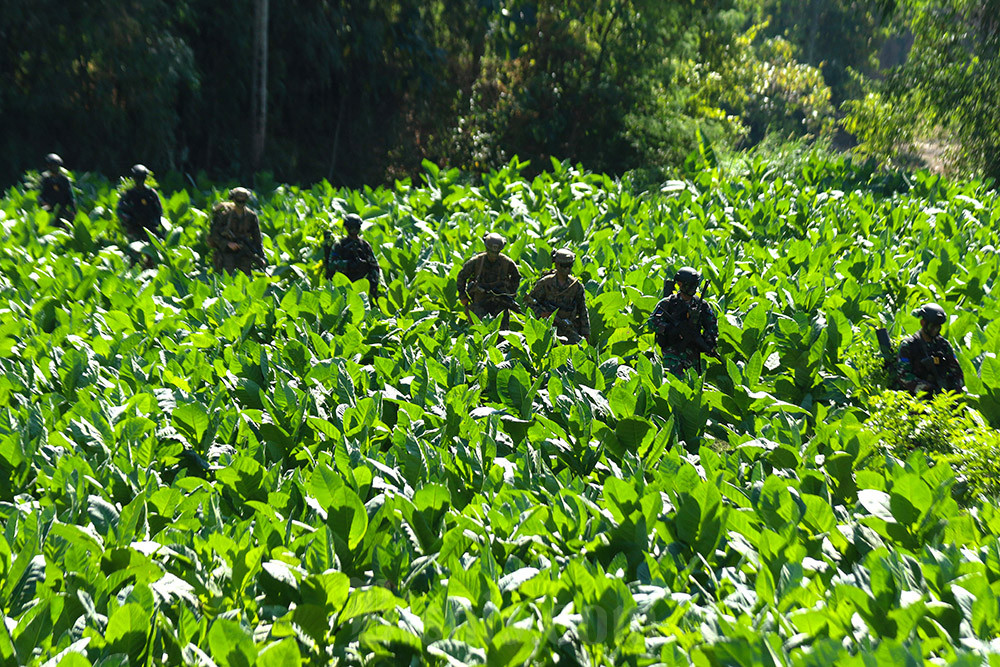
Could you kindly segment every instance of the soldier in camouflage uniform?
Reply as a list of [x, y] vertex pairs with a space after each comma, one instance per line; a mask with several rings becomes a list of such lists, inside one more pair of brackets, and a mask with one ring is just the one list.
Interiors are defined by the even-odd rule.
[[251, 194], [246, 188], [236, 187], [229, 191], [230, 201], [217, 203], [213, 208], [212, 221], [207, 243], [214, 251], [213, 264], [216, 271], [225, 271], [231, 274], [238, 270], [250, 276], [252, 269], [264, 269], [266, 265], [257, 213], [245, 206]]
[[945, 311], [937, 304], [929, 303], [914, 312], [914, 316], [920, 317], [921, 330], [907, 338], [901, 343], [898, 355], [898, 364], [900, 385], [914, 395], [938, 393], [944, 391], [962, 392], [964, 385], [964, 376], [956, 357], [948, 341], [940, 335], [941, 329], [947, 318]]
[[671, 373], [681, 376], [689, 367], [701, 371], [701, 353], [716, 356], [718, 333], [717, 319], [711, 308], [705, 300], [696, 296], [701, 277], [698, 271], [690, 267], [683, 267], [675, 274], [673, 284], [677, 291], [670, 294], [659, 302], [648, 321], [648, 325], [655, 333], [657, 342], [661, 349], [664, 367]]
[[117, 214], [122, 224], [124, 233], [129, 242], [142, 241], [147, 240], [146, 229], [161, 239], [162, 235], [161, 222], [162, 206], [158, 193], [153, 189], [145, 185], [145, 181], [150, 172], [143, 164], [136, 164], [132, 168], [133, 187], [126, 191], [119, 200], [117, 207]]
[[551, 254], [555, 270], [546, 274], [539, 279], [526, 298], [526, 303], [537, 317], [545, 319], [555, 314], [554, 323], [557, 335], [571, 344], [590, 337], [589, 315], [585, 301], [585, 290], [582, 283], [570, 274], [576, 255], [568, 249], [558, 249]]
[[479, 317], [493, 316], [510, 311], [521, 312], [514, 299], [521, 280], [520, 274], [513, 260], [500, 253], [507, 241], [500, 234], [492, 233], [483, 237], [486, 251], [478, 254], [464, 263], [457, 277], [457, 285], [459, 298], [464, 307], [469, 308]]
[[76, 211], [71, 182], [61, 169], [63, 162], [59, 155], [51, 153], [46, 156], [47, 171], [43, 172], [39, 187], [38, 201], [40, 202], [42, 209], [52, 214], [54, 226], [65, 228], [72, 222]]
[[366, 277], [369, 284], [369, 296], [374, 301], [378, 299], [378, 292], [380, 269], [371, 244], [360, 237], [362, 219], [357, 214], [348, 214], [343, 221], [347, 236], [330, 245], [328, 240], [324, 247], [324, 263], [326, 279], [331, 279], [335, 273], [342, 273], [353, 282]]

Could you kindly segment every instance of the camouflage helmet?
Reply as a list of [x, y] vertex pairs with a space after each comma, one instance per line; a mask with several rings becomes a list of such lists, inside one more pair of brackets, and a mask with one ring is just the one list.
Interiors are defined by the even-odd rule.
[[494, 249], [498, 252], [506, 246], [506, 239], [501, 235], [497, 233], [490, 233], [483, 236], [483, 241], [487, 250]]
[[229, 199], [235, 202], [244, 202], [248, 201], [251, 195], [250, 191], [246, 188], [242, 187], [234, 187], [229, 192]]
[[552, 252], [551, 257], [554, 264], [558, 266], [572, 266], [575, 260], [575, 254], [569, 249], [562, 248]]
[[346, 229], [356, 229], [360, 230], [363, 222], [361, 217], [356, 214], [349, 214], [343, 217], [343, 224]]
[[150, 171], [148, 168], [141, 164], [135, 164], [131, 169], [131, 175], [135, 178], [144, 178], [149, 175]]
[[63, 160], [58, 154], [54, 153], [50, 153], [46, 156], [45, 161], [47, 165], [61, 167], [63, 164]]
[[928, 303], [913, 312], [913, 315], [932, 324], [943, 324], [947, 321], [947, 316], [945, 311], [942, 307], [935, 303]]
[[674, 279], [674, 283], [692, 290], [696, 289], [701, 280], [701, 275], [697, 270], [691, 267], [683, 267], [675, 273]]

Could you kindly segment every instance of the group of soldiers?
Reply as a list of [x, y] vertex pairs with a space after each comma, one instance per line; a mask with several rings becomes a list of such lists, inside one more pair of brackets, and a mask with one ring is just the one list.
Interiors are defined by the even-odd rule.
[[[716, 315], [699, 290], [702, 275], [693, 267], [683, 267], [665, 284], [664, 293], [647, 322], [662, 353], [665, 369], [678, 376], [693, 368], [700, 372], [702, 355], [717, 357], [718, 327]], [[939, 305], [930, 303], [914, 312], [921, 322], [921, 330], [904, 340], [893, 362], [892, 385], [920, 396], [945, 391], [962, 391], [965, 377], [950, 345], [940, 332], [948, 317]], [[485, 250], [464, 263], [457, 276], [458, 297], [470, 319], [502, 316], [506, 327], [511, 312], [522, 312], [516, 298], [522, 277], [515, 262], [502, 252], [507, 240], [498, 233], [483, 236]], [[558, 339], [571, 345], [590, 338], [590, 324], [583, 283], [571, 274], [576, 255], [564, 247], [551, 252], [553, 270], [542, 275], [525, 298], [525, 304], [538, 319], [551, 319]], [[251, 273], [266, 266], [257, 214], [246, 205], [252, 193], [238, 186], [229, 191], [229, 200], [215, 205], [207, 243], [214, 250], [213, 265], [218, 271]], [[370, 299], [378, 303], [380, 268], [371, 244], [361, 237], [362, 218], [351, 213], [343, 219], [346, 235], [334, 242], [326, 233], [322, 258], [327, 279], [340, 272], [352, 281], [368, 279]], [[122, 194], [116, 210], [129, 243], [146, 240], [148, 233], [162, 238], [162, 206], [158, 193], [144, 183], [150, 171], [139, 163], [132, 168], [132, 187]], [[46, 156], [47, 169], [41, 176], [38, 199], [43, 209], [52, 213], [55, 224], [65, 227], [75, 216], [76, 208], [70, 181], [62, 170], [62, 160], [54, 153]], [[890, 354], [887, 335], [883, 333], [883, 353]]]
[[[248, 274], [254, 269], [263, 269], [266, 265], [257, 213], [246, 206], [251, 194], [247, 188], [237, 187], [229, 190], [229, 201], [217, 203], [213, 209], [211, 225], [206, 242], [213, 251], [213, 265], [216, 270], [229, 272], [240, 271]], [[162, 240], [164, 231], [162, 225], [163, 207], [158, 192], [145, 183], [152, 172], [143, 164], [135, 164], [131, 170], [132, 185], [119, 198], [116, 210], [124, 235], [130, 244], [147, 241], [149, 233]], [[51, 153], [46, 156], [46, 169], [41, 175], [38, 198], [41, 207], [52, 214], [53, 224], [58, 227], [68, 228], [76, 214], [76, 206], [71, 183], [63, 169], [63, 161], [59, 155]], [[133, 263], [142, 261], [147, 267], [151, 265], [151, 257], [140, 258], [138, 254], [130, 252]]]

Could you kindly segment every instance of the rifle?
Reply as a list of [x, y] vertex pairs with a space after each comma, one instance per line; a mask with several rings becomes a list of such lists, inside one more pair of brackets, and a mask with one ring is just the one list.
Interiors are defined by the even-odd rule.
[[568, 318], [559, 316], [559, 311], [563, 309], [561, 306], [550, 301], [537, 301], [536, 304], [553, 315], [553, 322], [557, 325], [557, 329], [563, 329], [567, 333], [566, 337], [569, 343], [576, 343], [582, 338], [578, 332], [576, 324]]
[[[467, 293], [470, 294], [482, 295], [487, 298], [500, 302], [503, 307], [503, 314], [501, 323], [501, 327], [505, 329], [509, 328], [510, 316], [511, 311], [521, 313], [522, 311], [513, 294], [498, 291], [490, 287], [484, 287], [479, 285], [477, 281], [473, 280], [468, 283]], [[469, 318], [468, 306], [465, 306], [466, 314]]]

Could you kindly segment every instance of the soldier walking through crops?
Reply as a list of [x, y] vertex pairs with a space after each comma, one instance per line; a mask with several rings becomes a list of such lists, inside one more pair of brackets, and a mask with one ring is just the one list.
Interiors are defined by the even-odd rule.
[[357, 214], [350, 214], [344, 217], [343, 224], [348, 235], [331, 244], [328, 235], [324, 233], [325, 238], [324, 249], [324, 263], [326, 279], [331, 279], [335, 273], [342, 273], [353, 282], [365, 278], [369, 281], [369, 295], [372, 301], [378, 300], [380, 268], [371, 245], [368, 241], [361, 238], [362, 219]]
[[485, 252], [476, 255], [464, 263], [457, 277], [458, 296], [467, 313], [471, 307], [471, 311], [481, 318], [511, 311], [520, 312], [520, 308], [514, 299], [520, 283], [521, 276], [514, 262], [501, 252], [506, 243], [506, 239], [498, 233], [491, 233], [484, 236]]
[[648, 321], [648, 325], [654, 332], [662, 353], [664, 367], [673, 374], [680, 376], [689, 368], [694, 368], [701, 373], [701, 353], [716, 357], [718, 333], [717, 318], [708, 303], [696, 294], [702, 277], [696, 269], [684, 266], [675, 274], [673, 282], [674, 291], [660, 301]]
[[947, 315], [942, 307], [934, 303], [928, 303], [912, 314], [920, 318], [921, 330], [902, 341], [900, 346], [898, 364], [901, 386], [913, 395], [928, 394], [932, 395], [944, 391], [962, 392], [964, 385], [964, 375], [949, 342], [940, 334], [942, 326], [947, 321]]
[[42, 209], [52, 214], [53, 225], [64, 228], [75, 218], [76, 207], [71, 183], [62, 169], [63, 162], [60, 156], [54, 153], [49, 153], [46, 157], [47, 170], [43, 172], [39, 185], [39, 190], [38, 200], [41, 205]]
[[251, 194], [247, 188], [237, 187], [229, 191], [230, 201], [217, 203], [213, 208], [212, 221], [207, 243], [214, 250], [213, 263], [215, 270], [233, 274], [237, 269], [250, 276], [252, 269], [262, 269], [266, 266], [257, 213], [245, 206]]
[[570, 274], [576, 255], [569, 249], [560, 249], [553, 252], [551, 256], [555, 270], [544, 275], [536, 283], [526, 298], [526, 303], [537, 317], [544, 319], [554, 316], [553, 322], [558, 336], [566, 342], [573, 343], [589, 338], [590, 332], [589, 314], [585, 302], [585, 292], [582, 282]]
[[133, 186], [124, 193], [119, 200], [117, 207], [117, 213], [122, 225], [124, 234], [130, 243], [147, 239], [146, 230], [162, 238], [161, 224], [162, 206], [158, 193], [144, 183], [151, 172], [143, 164], [137, 164], [132, 167], [131, 171]]

